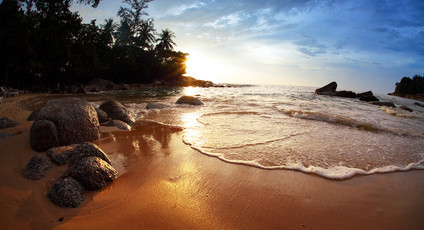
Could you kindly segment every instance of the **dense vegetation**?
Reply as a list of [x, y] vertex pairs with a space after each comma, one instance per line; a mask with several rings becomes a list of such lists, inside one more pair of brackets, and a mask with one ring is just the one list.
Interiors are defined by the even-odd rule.
[[[154, 27], [154, 20], [146, 17], [148, 13], [144, 11], [152, 0], [126, 0], [122, 1], [128, 8], [122, 7], [119, 11], [120, 22], [116, 23], [111, 19], [106, 20], [99, 26], [95, 20], [88, 24], [83, 24], [82, 19], [77, 13], [69, 11], [73, 0], [3, 0], [0, 7], [0, 85], [7, 85], [18, 88], [38, 89], [77, 82], [85, 83], [94, 78], [101, 78], [111, 80], [118, 83], [148, 83], [158, 80], [174, 81], [185, 74], [185, 62], [188, 54], [174, 51], [173, 32], [167, 29], [157, 33]], [[101, 0], [75, 0], [80, 4], [88, 4], [95, 8]]]
[[394, 94], [399, 96], [414, 95], [424, 94], [424, 77], [423, 77], [419, 75], [415, 75], [412, 79], [408, 77], [403, 77], [400, 82], [396, 83], [396, 88]]

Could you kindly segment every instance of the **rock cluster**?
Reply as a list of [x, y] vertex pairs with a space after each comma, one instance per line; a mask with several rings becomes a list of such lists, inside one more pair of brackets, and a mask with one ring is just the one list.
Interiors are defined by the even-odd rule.
[[193, 96], [182, 96], [177, 100], [176, 104], [180, 104], [197, 105], [203, 105], [203, 103], [197, 98]]
[[37, 180], [43, 178], [52, 167], [51, 161], [58, 165], [63, 165], [68, 163], [69, 167], [50, 189], [48, 196], [52, 202], [61, 207], [73, 208], [77, 207], [84, 201], [86, 190], [94, 190], [104, 188], [108, 183], [113, 182], [117, 177], [118, 173], [111, 165], [111, 161], [107, 156], [97, 145], [87, 142], [81, 144], [68, 146], [56, 147], [48, 150], [46, 155], [37, 155], [30, 159], [28, 163], [22, 172], [22, 176], [28, 179]]
[[124, 122], [128, 124], [128, 125], [132, 125], [135, 121], [136, 117], [136, 114], [129, 108], [128, 108], [119, 102], [114, 100], [110, 100], [105, 102], [98, 108], [100, 109], [106, 113], [108, 117], [109, 118], [113, 120], [119, 120]]
[[21, 124], [17, 121], [15, 121], [5, 116], [4, 116], [0, 118], [0, 129], [4, 129], [14, 127], [19, 125]]

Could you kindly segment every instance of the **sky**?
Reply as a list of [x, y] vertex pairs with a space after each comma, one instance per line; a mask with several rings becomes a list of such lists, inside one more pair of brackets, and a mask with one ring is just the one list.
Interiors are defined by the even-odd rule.
[[[371, 90], [378, 93], [394, 92], [395, 84], [403, 77], [424, 73], [424, 0], [418, 0], [243, 0], [154, 0], [146, 11], [154, 21], [157, 31], [167, 28], [174, 32], [176, 36], [174, 40], [177, 44], [175, 49], [189, 54], [187, 65], [187, 74], [196, 78], [222, 83], [274, 84], [308, 86], [322, 86], [332, 81], [336, 81], [340, 89], [359, 91]], [[102, 0], [97, 8], [75, 4], [72, 9], [78, 11], [86, 23], [95, 18], [100, 25], [108, 18], [120, 19], [115, 15], [120, 6], [129, 6], [118, 0]]]

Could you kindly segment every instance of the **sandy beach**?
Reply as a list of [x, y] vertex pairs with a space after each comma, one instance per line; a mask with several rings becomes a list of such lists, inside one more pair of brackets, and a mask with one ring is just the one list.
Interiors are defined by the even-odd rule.
[[24, 109], [21, 103], [34, 95], [24, 95], [13, 98], [6, 98], [4, 103], [0, 105], [0, 116], [6, 116], [19, 121], [22, 125], [0, 131], [19, 134], [5, 140], [0, 140], [0, 225], [2, 229], [217, 229], [424, 229], [424, 171], [419, 170], [367, 176], [359, 176], [346, 180], [329, 180], [317, 176], [289, 170], [266, 170], [247, 166], [226, 163], [216, 158], [201, 154], [182, 142], [182, 130], [147, 122], [138, 123], [132, 131], [118, 131], [114, 129], [103, 129], [102, 137], [95, 143], [109, 155], [113, 165], [120, 173], [118, 179], [100, 191], [88, 192], [85, 200], [81, 206], [73, 209], [56, 207], [46, 195], [54, 181], [65, 171], [67, 166], [54, 166], [45, 178], [38, 181], [31, 181], [23, 178], [20, 174], [26, 163], [36, 152], [31, 149], [29, 142], [29, 130], [32, 123], [26, 120], [31, 111]]

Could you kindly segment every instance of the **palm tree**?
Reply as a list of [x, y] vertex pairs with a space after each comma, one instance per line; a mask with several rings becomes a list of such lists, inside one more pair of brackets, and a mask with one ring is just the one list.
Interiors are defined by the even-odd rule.
[[176, 43], [172, 40], [175, 36], [175, 34], [171, 31], [168, 29], [164, 29], [166, 30], [161, 30], [163, 31], [159, 34], [159, 38], [155, 41], [159, 42], [156, 47], [156, 49], [161, 50], [173, 50], [173, 46], [176, 46]]
[[154, 37], [155, 31], [153, 21], [153, 19], [149, 19], [147, 20], [143, 20], [139, 27], [138, 26], [137, 31], [135, 39], [136, 45], [142, 48], [143, 49], [148, 49], [152, 47], [152, 45], [155, 41], [155, 35]]
[[132, 43], [132, 31], [128, 21], [126, 20], [121, 20], [121, 23], [118, 28], [117, 33], [117, 44], [122, 45], [131, 45]]
[[132, 7], [131, 8], [127, 8], [121, 7], [117, 14], [119, 16], [124, 20], [127, 20], [133, 31], [136, 31], [136, 27], [140, 25], [141, 21], [141, 17], [145, 15], [147, 16], [148, 14], [142, 10], [148, 8], [148, 3], [154, 0], [124, 0], [123, 2], [128, 4]]
[[105, 23], [106, 24], [102, 25], [102, 31], [105, 36], [106, 43], [110, 46], [113, 46], [115, 38], [114, 37], [115, 32], [118, 28], [119, 25], [113, 21], [113, 19], [109, 18], [111, 19], [105, 19]]

